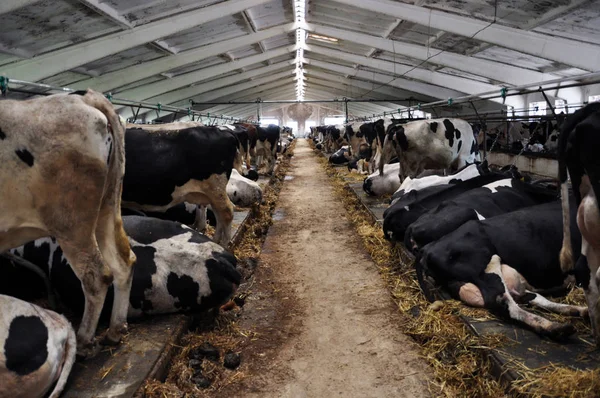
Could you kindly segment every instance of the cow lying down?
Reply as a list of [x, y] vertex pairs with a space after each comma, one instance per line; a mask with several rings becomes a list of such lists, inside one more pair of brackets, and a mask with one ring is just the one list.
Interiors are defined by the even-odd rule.
[[64, 388], [76, 357], [76, 339], [74, 330], [66, 318], [52, 311], [47, 310], [27, 302], [8, 296], [0, 295], [0, 397], [23, 398], [33, 398], [44, 397], [50, 392], [49, 398], [57, 398]]
[[329, 162], [336, 165], [348, 163], [352, 158], [350, 154], [349, 148], [348, 146], [344, 146], [334, 153], [329, 157]]
[[363, 184], [363, 189], [369, 196], [378, 196], [391, 195], [399, 189], [401, 185], [398, 174], [400, 165], [398, 162], [393, 164], [386, 164], [383, 168], [383, 175], [378, 172], [373, 173], [364, 179]]
[[[138, 317], [144, 315], [184, 312], [196, 312], [205, 311], [219, 306], [230, 299], [241, 279], [241, 275], [236, 269], [237, 260], [233, 255], [205, 236], [186, 226], [174, 222], [138, 216], [123, 216], [124, 226], [134, 252], [138, 257], [134, 272], [128, 312], [128, 318]], [[44, 237], [12, 251], [40, 267], [49, 276], [52, 286], [62, 302], [78, 316], [83, 312], [84, 301], [80, 283], [71, 269], [54, 239]], [[110, 310], [113, 297], [111, 288], [104, 306], [104, 313]], [[22, 284], [28, 284], [27, 280], [23, 280]]]
[[[416, 265], [420, 283], [426, 294], [432, 299], [424, 282], [424, 276], [430, 276], [440, 285], [446, 288], [452, 296], [471, 306], [487, 308], [527, 326], [539, 334], [559, 340], [575, 332], [573, 325], [553, 322], [520, 308], [517, 302], [530, 304], [553, 312], [576, 316], [587, 316], [587, 308], [555, 303], [548, 300], [539, 293], [546, 289], [553, 289], [565, 285], [566, 275], [561, 271], [559, 259], [562, 237], [562, 224], [561, 205], [558, 200], [549, 203], [533, 206], [480, 221], [469, 221], [456, 230], [425, 246], [417, 258]], [[580, 247], [581, 237], [573, 222], [571, 228], [574, 247]]]
[[386, 239], [390, 240], [403, 242], [406, 229], [423, 214], [438, 205], [447, 200], [452, 199], [463, 193], [490, 183], [506, 178], [506, 175], [502, 173], [491, 173], [454, 184], [432, 186], [419, 190], [412, 190], [398, 197], [392, 198], [392, 204], [384, 212], [384, 217], [383, 228]]
[[481, 220], [513, 211], [523, 208], [556, 200], [556, 191], [539, 186], [526, 183], [516, 179], [504, 179], [473, 189], [454, 198], [443, 202], [421, 216], [409, 226], [406, 232], [404, 241], [406, 248], [414, 253], [427, 244], [434, 241], [455, 230], [469, 220]]

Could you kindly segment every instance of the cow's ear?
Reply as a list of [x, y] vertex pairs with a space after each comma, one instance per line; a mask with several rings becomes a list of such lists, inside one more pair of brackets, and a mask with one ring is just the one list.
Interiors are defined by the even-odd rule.
[[429, 126], [432, 132], [437, 132], [438, 124], [438, 122], [432, 122], [428, 124], [430, 125]]

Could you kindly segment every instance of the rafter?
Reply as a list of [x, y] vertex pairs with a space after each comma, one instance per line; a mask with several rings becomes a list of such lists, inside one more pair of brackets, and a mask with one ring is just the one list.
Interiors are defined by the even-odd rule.
[[2, 0], [0, 3], [0, 15], [4, 14], [9, 13], [18, 9], [37, 3], [42, 0]]
[[385, 10], [385, 14], [406, 20], [418, 24], [468, 37], [474, 36], [478, 40], [486, 42], [543, 58], [592, 71], [598, 71], [600, 63], [600, 46], [584, 43], [579, 41], [561, 38], [490, 23], [476, 19], [395, 1], [387, 0], [335, 0], [340, 3], [368, 10]]
[[[352, 79], [318, 70], [311, 68], [307, 68], [307, 72], [309, 76], [314, 76], [323, 79], [348, 85], [356, 89], [361, 89], [362, 93], [367, 91], [381, 94], [388, 98], [405, 98], [414, 97], [415, 101], [424, 102], [432, 102], [434, 97], [427, 97], [411, 92], [383, 86], [379, 87], [379, 84], [376, 84], [352, 78]], [[319, 66], [319, 61], [311, 61], [311, 65], [315, 67]]]
[[215, 43], [179, 53], [175, 56], [165, 57], [143, 63], [143, 67], [136, 65], [105, 74], [97, 78], [85, 80], [74, 85], [73, 89], [84, 89], [91, 87], [99, 91], [106, 92], [161, 73], [196, 62], [239, 48], [291, 31], [293, 28], [293, 24], [283, 24], [252, 34]]
[[179, 90], [177, 90], [147, 99], [147, 101], [152, 102], [168, 104], [187, 99], [205, 92], [207, 92], [231, 85], [269, 73], [276, 73], [280, 72], [284, 69], [289, 67], [286, 62], [279, 62], [281, 63], [274, 64], [264, 67], [222, 78], [213, 80], [209, 82], [196, 85]]
[[395, 78], [384, 74], [361, 70], [355, 70], [352, 68], [332, 63], [310, 60], [310, 64], [339, 73], [378, 83], [379, 85], [397, 87], [406, 90], [419, 93], [431, 97], [438, 99], [443, 99], [460, 97], [463, 93], [445, 88], [406, 79], [402, 78]]
[[[227, 97], [240, 91], [260, 86], [261, 89], [266, 89], [280, 86], [286, 84], [292, 84], [292, 70], [279, 73], [262, 78], [216, 90], [193, 97], [192, 100], [196, 102], [208, 102], [220, 97]], [[125, 108], [118, 112], [125, 118], [131, 117], [131, 109]], [[181, 101], [170, 105], [178, 107], [185, 107], [189, 106], [189, 101]], [[170, 112], [165, 112], [163, 116], [172, 113]]]
[[135, 100], [143, 100], [149, 98], [187, 86], [194, 83], [237, 70], [243, 67], [266, 61], [268, 59], [284, 55], [293, 51], [293, 47], [275, 49], [263, 54], [259, 54], [223, 64], [219, 64], [211, 67], [205, 68], [169, 79], [164, 80], [140, 87], [123, 91], [119, 93], [119, 97]]
[[[517, 86], [557, 78], [558, 76], [539, 72], [527, 69], [478, 58], [471, 57], [451, 52], [442, 52], [431, 60], [431, 63], [449, 67], [483, 77]], [[399, 54], [422, 61], [427, 60], [430, 55], [440, 51], [435, 49], [429, 49], [423, 46], [386, 39], [347, 30], [312, 24], [307, 28], [315, 33], [353, 42], [389, 52]]]
[[348, 53], [317, 46], [310, 46], [309, 51], [323, 55], [327, 55], [337, 59], [358, 64], [382, 71], [394, 74], [396, 76], [404, 76], [442, 87], [446, 87], [461, 92], [471, 94], [475, 94], [488, 91], [500, 90], [500, 87], [463, 78], [431, 71], [427, 69], [417, 68], [410, 66]]
[[30, 81], [37, 81], [56, 74], [137, 46], [180, 32], [222, 17], [240, 12], [248, 8], [265, 3], [271, 0], [230, 0], [186, 13], [173, 16], [159, 21], [136, 27], [127, 31], [114, 33], [103, 37], [38, 56], [29, 60], [22, 61], [3, 68], [1, 72], [12, 78]]

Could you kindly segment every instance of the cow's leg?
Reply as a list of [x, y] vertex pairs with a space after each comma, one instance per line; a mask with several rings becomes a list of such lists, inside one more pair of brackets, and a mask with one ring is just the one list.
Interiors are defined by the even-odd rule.
[[589, 272], [589, 278], [582, 282], [587, 303], [593, 332], [597, 345], [600, 345], [600, 214], [593, 189], [589, 189], [589, 181], [586, 176], [582, 181], [582, 188], [590, 191], [581, 193], [585, 195], [579, 206], [577, 216], [577, 223], [582, 235], [582, 255], [580, 259], [582, 265], [586, 265]]
[[61, 247], [65, 256], [81, 283], [85, 298], [84, 311], [77, 335], [77, 352], [79, 356], [88, 357], [95, 355], [97, 347], [94, 341], [95, 333], [108, 288], [114, 279], [109, 267], [105, 265], [93, 231], [83, 231], [79, 230], [75, 239], [57, 237], [57, 241]]
[[197, 205], [196, 208], [195, 220], [193, 226], [193, 228], [197, 230], [197, 231], [204, 232], [206, 231], [207, 223], [207, 214], [206, 216], [207, 211], [206, 206], [202, 205]]
[[506, 264], [502, 264], [501, 270], [504, 281], [509, 292], [519, 303], [528, 303], [534, 306], [544, 309], [548, 311], [566, 315], [586, 317], [587, 313], [587, 308], [585, 307], [556, 303], [547, 299], [539, 293], [535, 292], [533, 288], [519, 272]]
[[234, 210], [233, 205], [226, 194], [223, 199], [211, 201], [211, 206], [215, 215], [217, 224], [213, 240], [225, 248], [227, 247], [231, 239], [231, 224], [233, 220]]
[[[509, 292], [502, 274], [502, 266], [499, 256], [493, 255], [489, 263], [486, 268], [485, 273], [488, 274], [496, 275], [501, 283], [501, 292], [495, 298], [495, 304], [507, 309], [509, 317], [514, 320], [522, 323], [528, 326], [538, 334], [545, 335], [554, 339], [561, 339], [574, 333], [576, 329], [571, 325], [552, 322], [542, 317], [526, 311], [519, 307]], [[490, 280], [490, 283], [497, 283], [497, 281]], [[498, 286], [494, 286], [495, 289], [497, 292]]]
[[111, 269], [113, 275], [114, 297], [109, 329], [104, 342], [111, 344], [118, 344], [127, 330], [127, 316], [133, 273], [133, 265], [135, 262], [135, 254], [131, 251], [129, 241], [123, 228], [123, 224], [118, 210], [118, 215], [111, 206], [106, 206], [101, 210], [96, 231], [96, 235], [100, 250], [105, 261]]

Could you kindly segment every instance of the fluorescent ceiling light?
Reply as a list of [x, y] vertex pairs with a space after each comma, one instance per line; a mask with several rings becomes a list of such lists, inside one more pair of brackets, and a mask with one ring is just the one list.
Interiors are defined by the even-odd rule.
[[330, 43], [338, 43], [339, 40], [336, 38], [314, 34], [311, 33], [307, 36], [310, 38], [318, 41]]

